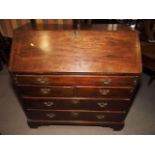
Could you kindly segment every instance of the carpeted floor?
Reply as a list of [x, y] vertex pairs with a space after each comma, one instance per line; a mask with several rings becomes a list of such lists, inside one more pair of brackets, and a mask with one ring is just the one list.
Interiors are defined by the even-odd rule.
[[142, 84], [138, 93], [136, 97], [126, 120], [124, 129], [120, 131], [114, 131], [110, 128], [106, 128], [95, 126], [62, 126], [56, 125], [46, 126], [42, 126], [36, 129], [31, 129], [27, 126], [26, 119], [26, 118], [10, 85], [9, 76], [9, 74], [6, 68], [0, 72], [0, 133], [3, 134], [18, 134], [16, 135], [23, 134], [38, 134], [36, 135], [45, 134], [59, 135], [66, 134], [75, 134], [80, 135], [78, 134], [84, 135], [82, 134], [91, 135], [100, 135], [111, 134], [115, 135], [126, 134], [155, 134], [155, 80], [149, 87], [147, 84], [149, 77], [143, 73], [142, 78]]

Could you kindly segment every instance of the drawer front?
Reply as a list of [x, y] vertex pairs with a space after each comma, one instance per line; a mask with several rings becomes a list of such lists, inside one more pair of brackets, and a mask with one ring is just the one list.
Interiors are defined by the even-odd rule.
[[82, 97], [97, 97], [112, 98], [129, 98], [131, 97], [134, 90], [134, 88], [117, 88], [101, 87], [81, 87], [83, 86], [79, 87], [81, 86], [77, 87], [76, 92], [77, 92], [77, 96]]
[[56, 87], [58, 86], [54, 87], [55, 86], [49, 87], [29, 86], [16, 86], [16, 87], [18, 91], [21, 96], [30, 96], [43, 97], [47, 96], [51, 97], [55, 96], [57, 97], [66, 96], [70, 97], [68, 96], [73, 96], [74, 94], [73, 87], [66, 86], [62, 87]]
[[54, 75], [19, 75], [15, 75], [13, 78], [16, 83], [23, 84], [30, 84], [55, 85], [92, 85], [96, 85], [101, 86], [99, 85], [112, 86], [132, 86], [136, 85], [138, 81], [138, 77], [136, 76], [90, 76], [70, 75], [60, 75], [62, 76]]
[[113, 113], [97, 112], [89, 112], [73, 111], [35, 111], [37, 110], [33, 111], [32, 110], [30, 111], [26, 111], [28, 118], [36, 120], [73, 120], [94, 121], [114, 121], [118, 122], [119, 121], [123, 121], [125, 117], [125, 113]]
[[130, 105], [130, 101], [126, 99], [118, 100], [97, 99], [73, 99], [75, 98], [69, 99], [59, 99], [61, 98], [55, 99], [46, 98], [30, 99], [24, 98], [23, 101], [23, 106], [27, 109], [44, 109], [61, 110], [102, 110], [106, 110], [123, 111], [128, 110], [128, 109]]

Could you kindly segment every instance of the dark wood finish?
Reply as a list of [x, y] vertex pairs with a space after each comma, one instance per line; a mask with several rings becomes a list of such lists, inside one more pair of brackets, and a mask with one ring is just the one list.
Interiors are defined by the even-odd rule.
[[85, 74], [98, 73], [135, 73], [139, 74], [139, 71], [141, 71], [141, 67], [140, 50], [137, 33], [130, 31], [113, 31], [115, 32], [107, 31], [78, 31], [77, 33], [74, 31], [29, 31], [27, 30], [25, 34], [23, 31], [19, 31], [15, 32], [13, 44], [12, 49], [12, 54], [9, 69], [11, 72], [38, 73], [53, 73], [57, 72], [70, 73], [81, 73]]
[[155, 43], [143, 42], [141, 42], [142, 55], [142, 59], [143, 63], [144, 72], [150, 75], [150, 79], [148, 83], [149, 85], [154, 81], [155, 77]]
[[72, 109], [79, 110], [98, 110], [103, 111], [107, 110], [118, 111], [127, 111], [129, 106], [130, 106], [130, 100], [128, 99], [115, 99], [91, 98], [46, 98], [44, 97], [40, 98], [28, 97], [26, 98], [22, 98], [24, 108], [27, 109], [45, 109], [58, 110], [56, 109], [65, 110], [74, 110]]
[[98, 125], [106, 127], [111, 127], [115, 130], [121, 130], [124, 126], [124, 121], [131, 105], [131, 102], [135, 94], [139, 82], [141, 70], [141, 61], [139, 43], [137, 33], [132, 31], [96, 31], [91, 30], [75, 31], [68, 30], [64, 31], [46, 31], [18, 30], [14, 36], [10, 63], [9, 68], [11, 75], [13, 85], [21, 102], [23, 108], [27, 117], [29, 126], [35, 128], [41, 125], [61, 124], [80, 125]]
[[51, 121], [47, 120], [34, 120], [28, 119], [28, 124], [30, 128], [36, 128], [41, 125], [52, 125], [50, 124], [61, 125], [59, 124], [64, 125], [80, 125], [80, 126], [82, 125], [97, 126], [110, 127], [114, 129], [114, 131], [119, 131], [123, 129], [124, 125], [124, 123], [122, 122], [109, 122], [99, 121], [101, 122], [97, 121], [75, 121], [77, 120], [71, 121], [60, 121], [56, 120], [58, 121], [49, 120]]
[[44, 85], [77, 85], [78, 82], [78, 85], [94, 85], [105, 86], [135, 86], [137, 83], [139, 79], [138, 76], [104, 76], [86, 75], [80, 76], [82, 75], [38, 75], [15, 75], [13, 78], [17, 84], [27, 84]]
[[143, 61], [143, 65], [145, 68], [149, 68], [151, 70], [155, 72], [155, 43], [141, 42], [142, 55]]
[[68, 86], [44, 86], [46, 87], [40, 86], [18, 86], [20, 85], [16, 86], [22, 96], [30, 96], [37, 97], [41, 96], [43, 97], [47, 96], [52, 97], [64, 97], [62, 96], [69, 97], [98, 97], [115, 98], [130, 98], [134, 89], [135, 88], [119, 88], [103, 87], [99, 87], [93, 86], [95, 87], [89, 86], [78, 86], [74, 87]]
[[143, 42], [141, 42], [142, 56], [143, 64], [144, 72], [150, 75], [150, 79], [148, 83], [149, 86], [154, 80], [155, 78], [155, 43]]
[[35, 120], [63, 120], [75, 120], [82, 121], [80, 120], [87, 121], [104, 121], [119, 122], [124, 120], [125, 116], [125, 112], [102, 112], [96, 111], [98, 112], [90, 111], [92, 112], [86, 111], [58, 111], [40, 110], [27, 110], [26, 113], [28, 117], [29, 118]]
[[153, 19], [149, 19], [147, 20], [143, 20], [143, 22], [139, 23], [139, 28], [141, 39], [141, 45], [142, 57], [143, 71], [149, 75], [150, 75], [150, 79], [148, 83], [148, 85], [152, 83], [152, 82], [155, 78], [155, 20]]
[[66, 96], [71, 97], [69, 96], [74, 96], [74, 91], [73, 87], [67, 86], [59, 87], [61, 86], [44, 86], [46, 87], [40, 86], [18, 86], [20, 85], [16, 86], [16, 87], [19, 91], [19, 93], [23, 96], [32, 96], [36, 97], [35, 96], [39, 97], [42, 96], [42, 97], [49, 96], [54, 96], [58, 97], [56, 96], [61, 97]]
[[85, 86], [77, 86], [76, 90], [77, 94], [78, 97], [82, 96], [83, 97], [99, 97], [114, 98], [130, 98], [132, 94], [132, 92], [135, 90], [132, 88], [120, 88], [104, 87], [99, 87], [93, 86], [95, 87]]

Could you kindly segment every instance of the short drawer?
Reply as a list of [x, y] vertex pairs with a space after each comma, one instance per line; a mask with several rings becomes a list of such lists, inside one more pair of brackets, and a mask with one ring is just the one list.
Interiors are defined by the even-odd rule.
[[93, 86], [95, 87], [89, 86], [91, 87], [83, 86], [79, 86], [76, 88], [77, 96], [80, 97], [97, 97], [112, 98], [130, 98], [133, 94], [134, 88], [130, 87], [132, 88], [120, 88], [104, 87], [97, 87]]
[[138, 81], [138, 77], [136, 76], [103, 76], [81, 75], [44, 75], [14, 75], [13, 78], [15, 82], [15, 83], [22, 84], [29, 84], [54, 85], [85, 85], [96, 85], [101, 86], [99, 85], [112, 86], [132, 86], [136, 85]]
[[23, 102], [22, 102], [25, 109], [43, 109], [60, 110], [102, 110], [100, 111], [105, 110], [121, 111], [125, 111], [129, 109], [130, 103], [129, 99], [122, 99], [115, 100], [109, 99], [100, 99], [92, 98], [94, 99], [86, 98], [67, 98], [60, 99], [62, 98], [53, 98], [55, 99], [47, 98], [22, 98]]
[[43, 96], [41, 97], [49, 96], [49, 97], [53, 96], [51, 97], [56, 96], [56, 97], [59, 96], [57, 97], [66, 96], [73, 96], [74, 94], [74, 92], [73, 87], [65, 86], [60, 86], [62, 87], [56, 86], [49, 86], [45, 87], [39, 86], [16, 86], [18, 93], [22, 96], [29, 96], [40, 97]]
[[108, 112], [92, 112], [74, 111], [49, 111], [41, 110], [43, 111], [33, 110], [28, 110], [30, 111], [26, 111], [28, 118], [36, 120], [71, 120], [94, 121], [117, 121], [115, 122], [123, 121], [125, 117], [126, 113]]

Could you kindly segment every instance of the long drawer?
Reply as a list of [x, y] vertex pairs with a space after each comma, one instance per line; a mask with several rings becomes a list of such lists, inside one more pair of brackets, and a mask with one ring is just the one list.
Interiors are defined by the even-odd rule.
[[16, 83], [21, 84], [25, 84], [50, 85], [78, 85], [91, 85], [102, 86], [106, 85], [111, 86], [135, 86], [138, 81], [138, 77], [136, 76], [98, 76], [78, 75], [60, 75], [62, 76], [56, 75], [14, 75], [13, 78], [15, 82]]
[[86, 98], [49, 98], [45, 97], [47, 98], [22, 98], [22, 102], [25, 109], [45, 109], [58, 110], [56, 109], [63, 110], [101, 110], [108, 110], [119, 111], [123, 111], [128, 110], [128, 109], [130, 105], [130, 100], [128, 99], [120, 99], [116, 100], [112, 99], [102, 99], [92, 98], [94, 99]]
[[43, 111], [35, 110], [28, 110], [30, 111], [26, 111], [26, 113], [29, 119], [38, 120], [75, 120], [92, 121], [117, 121], [115, 122], [123, 121], [125, 117], [126, 113], [122, 112], [118, 113], [106, 112], [92, 112], [74, 111], [49, 111], [41, 110]]

